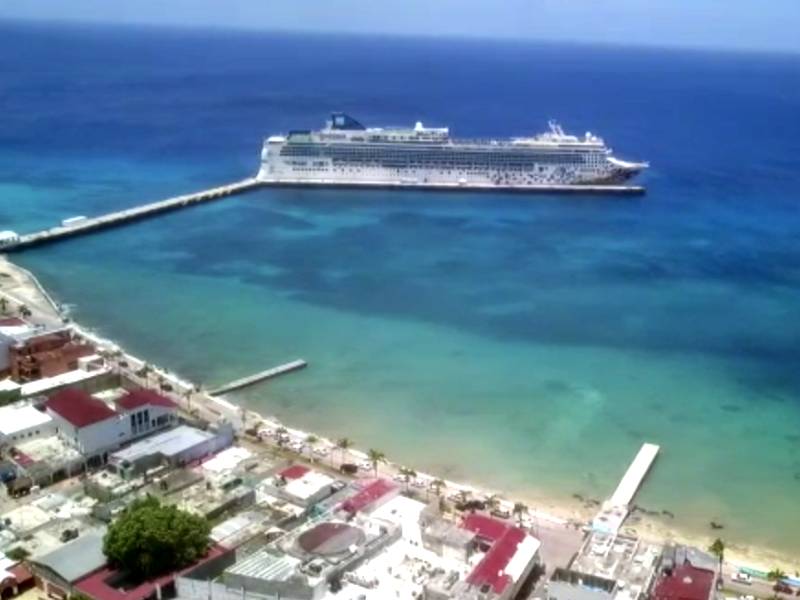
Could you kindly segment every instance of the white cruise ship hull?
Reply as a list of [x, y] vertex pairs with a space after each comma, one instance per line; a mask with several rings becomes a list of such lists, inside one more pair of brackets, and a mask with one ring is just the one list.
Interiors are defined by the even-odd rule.
[[631, 163], [614, 158], [600, 139], [588, 133], [581, 139], [566, 135], [557, 125], [551, 124], [552, 132], [535, 138], [521, 138], [503, 142], [487, 141], [461, 142], [450, 139], [448, 130], [424, 128], [420, 122], [412, 129], [368, 129], [346, 115], [336, 113], [323, 131], [291, 131], [288, 136], [272, 136], [265, 141], [257, 180], [272, 185], [465, 190], [553, 191], [641, 193], [643, 188], [623, 184], [646, 167], [647, 163]]

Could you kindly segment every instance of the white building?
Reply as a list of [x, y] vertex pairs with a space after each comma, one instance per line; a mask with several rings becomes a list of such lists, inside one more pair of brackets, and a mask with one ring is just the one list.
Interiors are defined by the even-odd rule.
[[0, 407], [0, 444], [14, 445], [19, 442], [34, 438], [47, 437], [54, 434], [56, 429], [54, 421], [51, 416], [26, 402], [12, 404]]
[[104, 463], [108, 452], [132, 440], [165, 428], [176, 422], [176, 405], [170, 400], [154, 392], [146, 390], [134, 390], [113, 402], [105, 402], [80, 389], [67, 387], [53, 395], [45, 404], [48, 415], [54, 420], [57, 435], [88, 458], [101, 455]]

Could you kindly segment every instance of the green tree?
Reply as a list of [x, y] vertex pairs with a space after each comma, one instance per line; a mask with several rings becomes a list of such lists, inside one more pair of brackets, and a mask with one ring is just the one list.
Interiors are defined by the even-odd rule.
[[344, 463], [344, 456], [347, 450], [353, 446], [353, 441], [346, 437], [344, 437], [337, 440], [336, 444], [336, 448], [340, 450], [340, 463]]
[[21, 561], [25, 559], [30, 556], [30, 552], [22, 546], [18, 546], [13, 548], [6, 552], [6, 556], [10, 559], [18, 561]]
[[369, 449], [367, 453], [368, 460], [372, 465], [375, 477], [378, 478], [378, 464], [386, 462], [386, 456], [382, 451], [374, 449]]
[[770, 581], [780, 581], [786, 577], [786, 573], [782, 569], [778, 568], [774, 568], [769, 572], [767, 574], [767, 579]]
[[709, 552], [717, 557], [719, 562], [720, 572], [721, 572], [724, 560], [725, 544], [722, 539], [716, 538], [709, 548]]
[[178, 569], [192, 563], [205, 554], [209, 546], [210, 526], [206, 519], [181, 510], [174, 506], [162, 505], [158, 499], [149, 496], [133, 502], [110, 526], [104, 539], [103, 548], [104, 553], [111, 563], [136, 577], [149, 578]]
[[400, 474], [403, 478], [406, 492], [408, 492], [409, 484], [411, 480], [417, 477], [416, 471], [410, 468], [406, 467], [401, 467], [399, 471]]
[[0, 313], [4, 313], [3, 314], [7, 313], [8, 305], [8, 300], [4, 297], [0, 297]]
[[523, 515], [527, 514], [529, 509], [526, 505], [520, 502], [516, 502], [513, 507], [513, 513], [517, 518], [519, 524], [521, 525], [522, 521]]
[[500, 500], [498, 496], [494, 494], [491, 494], [484, 499], [484, 503], [487, 510], [492, 511], [496, 510], [499, 506]]
[[446, 485], [445, 481], [441, 479], [434, 479], [430, 484], [430, 488], [433, 489], [436, 495], [440, 497], [442, 489], [447, 486]]

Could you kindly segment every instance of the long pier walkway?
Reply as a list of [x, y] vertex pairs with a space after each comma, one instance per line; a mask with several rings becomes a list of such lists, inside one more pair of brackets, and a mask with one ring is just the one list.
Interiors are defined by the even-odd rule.
[[210, 395], [215, 396], [223, 395], [232, 391], [239, 389], [297, 370], [307, 367], [307, 362], [301, 359], [298, 359], [282, 365], [236, 380], [208, 392]]
[[657, 456], [660, 450], [660, 446], [650, 443], [644, 443], [626, 472], [612, 496], [603, 503], [600, 511], [591, 523], [594, 530], [615, 534], [619, 531], [630, 512], [632, 503], [634, 498]]
[[68, 238], [82, 235], [98, 230], [119, 226], [167, 212], [239, 194], [263, 185], [257, 178], [249, 178], [237, 182], [197, 192], [178, 196], [99, 216], [79, 220], [69, 224], [55, 227], [34, 233], [0, 240], [0, 252], [11, 252]]

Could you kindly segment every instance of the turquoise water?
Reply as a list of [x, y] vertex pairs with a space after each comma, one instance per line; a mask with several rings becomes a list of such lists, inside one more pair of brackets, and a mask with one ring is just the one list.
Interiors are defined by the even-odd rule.
[[[265, 190], [17, 256], [83, 323], [189, 378], [212, 385], [302, 356], [311, 368], [239, 394], [236, 399], [293, 424], [382, 449], [392, 458], [446, 475], [538, 497], [608, 496], [643, 441], [660, 443], [663, 452], [639, 499], [643, 507], [674, 512], [676, 525], [706, 534], [711, 519], [725, 523], [725, 536], [792, 552], [800, 550], [796, 502], [800, 496], [800, 323], [797, 187], [800, 182], [800, 59], [785, 57], [462, 43], [128, 30], [29, 29], [7, 25], [4, 38], [24, 49], [23, 62], [0, 63], [12, 73], [1, 101], [8, 124], [0, 139], [0, 229], [32, 230], [78, 214], [92, 214], [240, 178], [255, 172], [261, 134], [317, 124], [330, 108], [344, 108], [372, 123], [412, 122], [420, 117], [457, 128], [465, 135], [503, 135], [538, 129], [554, 113], [575, 130], [599, 129], [622, 154], [653, 161], [646, 198], [627, 199], [289, 190]], [[63, 59], [58, 69], [43, 67], [55, 52]]]

